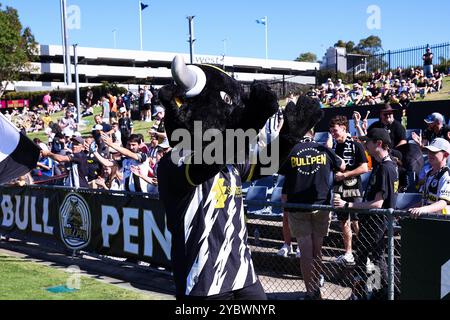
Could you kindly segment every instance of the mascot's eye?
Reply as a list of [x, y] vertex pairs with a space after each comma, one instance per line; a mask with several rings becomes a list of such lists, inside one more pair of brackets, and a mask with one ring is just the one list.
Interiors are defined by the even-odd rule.
[[223, 101], [229, 105], [232, 105], [233, 103], [232, 98], [226, 93], [222, 91], [221, 90], [220, 94]]

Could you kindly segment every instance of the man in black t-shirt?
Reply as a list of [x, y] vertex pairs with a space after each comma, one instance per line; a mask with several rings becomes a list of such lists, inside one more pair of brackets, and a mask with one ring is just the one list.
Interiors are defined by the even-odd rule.
[[[279, 170], [279, 174], [285, 176], [282, 199], [283, 203], [294, 203], [324, 205], [330, 203], [330, 190], [332, 186], [331, 174], [335, 171], [345, 171], [345, 164], [332, 150], [313, 141], [314, 132], [308, 132], [302, 141], [294, 147], [286, 161]], [[321, 267], [321, 250], [324, 237], [328, 235], [330, 220], [330, 211], [320, 211], [311, 213], [299, 212], [295, 210], [289, 210], [288, 220], [292, 236], [298, 239], [301, 252], [300, 265], [306, 287], [308, 299], [321, 299], [319, 284], [319, 278]]]
[[399, 121], [395, 120], [394, 115], [394, 109], [388, 103], [381, 108], [380, 113], [380, 120], [372, 124], [368, 129], [369, 130], [377, 128], [381, 128], [385, 129], [389, 133], [392, 145], [391, 144], [390, 148], [396, 148], [402, 145], [407, 143], [406, 138], [406, 130]]
[[126, 108], [122, 107], [119, 111], [121, 115], [121, 117], [119, 120], [119, 128], [121, 135], [121, 140], [122, 146], [126, 147], [129, 138], [133, 133], [134, 129], [133, 128], [133, 124], [132, 120], [128, 117], [127, 113], [128, 113]]
[[370, 86], [367, 90], [372, 94], [372, 98], [378, 103], [381, 101], [382, 97], [381, 91], [380, 88], [378, 88], [376, 83], [371, 81]]
[[85, 138], [85, 151], [87, 158], [87, 162], [88, 174], [87, 176], [89, 184], [96, 180], [101, 174], [103, 170], [103, 166], [100, 162], [95, 155], [95, 152], [97, 152], [104, 158], [109, 158], [109, 152], [108, 148], [104, 144], [100, 148], [95, 142], [95, 138], [91, 135]]
[[429, 47], [426, 49], [426, 53], [423, 55], [424, 67], [424, 74], [427, 78], [431, 78], [433, 75], [433, 55], [430, 48]]
[[[346, 171], [342, 173], [338, 171], [335, 176], [335, 181], [334, 194], [339, 194], [343, 200], [351, 202], [361, 202], [363, 195], [361, 175], [368, 172], [368, 163], [364, 148], [360, 143], [354, 141], [348, 133], [348, 119], [343, 116], [336, 116], [330, 122], [329, 126], [330, 132], [334, 140], [333, 149], [337, 155], [343, 159], [346, 165]], [[354, 265], [355, 261], [352, 251], [352, 225], [356, 235], [359, 231], [358, 217], [356, 213], [338, 213], [337, 216], [341, 224], [343, 235], [345, 254], [338, 257], [337, 262], [349, 265]]]
[[[376, 160], [378, 164], [374, 169], [369, 179], [369, 184], [362, 203], [355, 203], [347, 202], [341, 199], [336, 199], [332, 202], [336, 208], [373, 209], [385, 209], [394, 208], [399, 184], [398, 169], [396, 164], [391, 158], [389, 154], [389, 146], [391, 142], [389, 134], [383, 129], [377, 128], [369, 131], [367, 136], [360, 139], [366, 142], [366, 148], [371, 156]], [[368, 270], [379, 270], [382, 278], [381, 283], [382, 287], [375, 292], [375, 297], [386, 298], [386, 292], [380, 289], [386, 289], [387, 283], [387, 269], [386, 262], [384, 257], [385, 253], [386, 245], [384, 237], [386, 229], [386, 221], [385, 216], [370, 214], [360, 214], [360, 231], [356, 247], [356, 270], [359, 277], [362, 277], [361, 281], [357, 283], [353, 289], [353, 294], [355, 298], [362, 299], [367, 298], [366, 294], [361, 287], [367, 284], [368, 277], [373, 274]]]

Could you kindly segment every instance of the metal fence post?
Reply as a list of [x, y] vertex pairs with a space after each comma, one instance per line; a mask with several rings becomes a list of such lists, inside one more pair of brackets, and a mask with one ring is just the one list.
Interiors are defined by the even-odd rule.
[[388, 296], [388, 300], [393, 301], [395, 297], [394, 291], [395, 289], [395, 276], [394, 253], [395, 255], [394, 246], [394, 209], [389, 209], [388, 218]]
[[389, 50], [388, 53], [388, 66], [390, 72], [391, 70], [391, 50]]

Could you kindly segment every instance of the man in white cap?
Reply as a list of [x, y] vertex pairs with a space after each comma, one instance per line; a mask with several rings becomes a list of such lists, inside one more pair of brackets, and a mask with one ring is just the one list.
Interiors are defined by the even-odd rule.
[[165, 118], [165, 109], [159, 106], [155, 108], [155, 112], [153, 116], [155, 117], [155, 122], [149, 132], [150, 136], [151, 135], [152, 139], [156, 137], [161, 145], [162, 142], [163, 143], [167, 143], [168, 145], [168, 140], [167, 135], [165, 131], [164, 116]]
[[441, 213], [445, 215], [450, 214], [450, 170], [447, 163], [450, 153], [450, 142], [441, 138], [436, 138], [430, 145], [425, 147], [428, 152], [428, 160], [431, 166], [431, 170], [426, 175], [426, 182], [422, 191], [423, 192], [422, 203], [408, 210], [413, 218], [416, 218], [423, 214], [430, 213]]
[[165, 118], [165, 109], [163, 107], [159, 106], [158, 105], [155, 109], [155, 111], [152, 116], [155, 120], [160, 121]]
[[413, 132], [412, 137], [414, 141], [422, 147], [429, 145], [429, 143], [437, 138], [442, 138], [448, 140], [450, 139], [448, 135], [450, 130], [445, 123], [445, 118], [442, 114], [438, 113], [433, 113], [423, 120], [427, 124], [427, 128], [424, 133], [422, 137]]
[[118, 122], [119, 128], [121, 135], [122, 145], [125, 146], [127, 145], [128, 138], [134, 133], [133, 124], [132, 120], [128, 117], [128, 113], [126, 107], [121, 107], [119, 111], [121, 115], [121, 117]]

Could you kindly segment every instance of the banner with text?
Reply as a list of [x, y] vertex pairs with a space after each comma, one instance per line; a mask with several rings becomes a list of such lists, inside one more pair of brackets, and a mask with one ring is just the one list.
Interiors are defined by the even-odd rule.
[[29, 100], [25, 100], [21, 99], [23, 100], [15, 100], [1, 101], [1, 105], [0, 108], [3, 109], [8, 108], [12, 109], [19, 108], [29, 107]]

